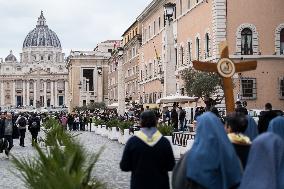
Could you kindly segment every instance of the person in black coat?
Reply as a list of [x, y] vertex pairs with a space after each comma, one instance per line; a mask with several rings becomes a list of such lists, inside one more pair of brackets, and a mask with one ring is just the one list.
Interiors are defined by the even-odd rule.
[[272, 105], [270, 103], [266, 103], [265, 106], [265, 111], [262, 111], [259, 117], [258, 126], [259, 134], [266, 132], [270, 121], [276, 117], [277, 117], [277, 113], [272, 110]]
[[171, 111], [171, 120], [172, 126], [173, 126], [175, 131], [178, 131], [178, 114], [176, 110], [176, 109], [175, 105]]
[[171, 171], [175, 165], [175, 161], [173, 153], [170, 142], [164, 137], [161, 134], [156, 128], [157, 122], [156, 117], [154, 112], [150, 111], [146, 111], [141, 114], [141, 130], [128, 140], [125, 147], [120, 165], [121, 171], [131, 171], [131, 189], [170, 189], [169, 182], [168, 171]]
[[233, 145], [238, 156], [244, 169], [246, 166], [249, 153], [251, 144], [250, 138], [244, 134], [246, 130], [248, 125], [248, 121], [246, 115], [243, 114], [239, 112], [234, 112], [228, 114], [225, 119], [225, 128], [228, 134], [228, 137]]
[[31, 118], [29, 120], [29, 124], [28, 128], [32, 136], [32, 138], [33, 142], [37, 143], [37, 139], [38, 133], [40, 130], [40, 120], [37, 116], [36, 114], [33, 114]]

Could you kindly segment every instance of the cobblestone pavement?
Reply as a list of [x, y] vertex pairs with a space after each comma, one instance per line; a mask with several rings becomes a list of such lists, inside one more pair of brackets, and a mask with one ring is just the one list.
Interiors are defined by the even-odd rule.
[[[90, 152], [94, 153], [98, 151], [103, 146], [105, 148], [95, 168], [94, 175], [106, 182], [109, 188], [114, 189], [128, 189], [129, 187], [130, 173], [125, 173], [120, 171], [119, 164], [124, 146], [119, 144], [116, 142], [111, 141], [106, 138], [99, 136], [94, 133], [86, 132], [82, 132], [78, 137], [81, 142], [86, 148]], [[7, 159], [5, 154], [0, 154], [0, 189], [24, 189], [26, 188], [20, 178], [20, 175], [11, 162], [11, 160]], [[19, 140], [14, 140], [14, 146], [10, 153], [17, 157], [32, 157], [35, 155], [35, 151], [31, 146], [31, 137], [28, 131], [25, 141], [26, 145], [25, 149], [19, 146]]]

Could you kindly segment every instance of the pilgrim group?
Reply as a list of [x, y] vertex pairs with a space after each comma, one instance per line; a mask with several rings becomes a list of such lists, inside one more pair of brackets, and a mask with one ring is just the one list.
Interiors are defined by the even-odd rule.
[[273, 113], [271, 103], [265, 105], [266, 110], [260, 117], [258, 126], [254, 119], [248, 115], [246, 109], [238, 106], [234, 112], [228, 114], [224, 119], [220, 119], [216, 111], [207, 111], [196, 118], [197, 125], [195, 139], [192, 148], [188, 151], [177, 161], [175, 160], [170, 142], [164, 137], [160, 133], [157, 128], [157, 118], [155, 113], [151, 111], [144, 111], [140, 117], [140, 131], [127, 141], [120, 164], [121, 171], [131, 172], [131, 189], [170, 189], [170, 185], [168, 172], [172, 171], [172, 189], [284, 189], [284, 119], [283, 115]]

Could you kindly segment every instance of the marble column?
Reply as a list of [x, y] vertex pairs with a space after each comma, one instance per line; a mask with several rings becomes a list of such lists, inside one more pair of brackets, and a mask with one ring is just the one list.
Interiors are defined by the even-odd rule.
[[34, 91], [33, 89], [34, 93], [33, 106], [36, 107], [37, 95], [37, 83], [35, 79], [33, 83], [33, 87]]
[[27, 91], [26, 98], [26, 105], [29, 106], [30, 106], [30, 84], [29, 79], [26, 84]]
[[16, 96], [15, 92], [16, 88], [15, 85], [15, 81], [16, 80], [12, 81], [12, 106], [16, 107], [16, 97], [15, 94]]
[[55, 83], [55, 97], [54, 106], [57, 107], [58, 107], [58, 84], [56, 80]]
[[65, 89], [64, 87], [65, 93], [64, 99], [65, 101], [65, 106], [68, 106], [69, 108], [69, 100], [68, 95], [69, 97], [68, 93], [69, 89], [67, 88], [69, 88], [68, 83], [68, 81], [65, 81]]
[[26, 97], [25, 99], [26, 93], [26, 82], [24, 79], [22, 83], [23, 87], [22, 92], [23, 90], [22, 95], [23, 93], [22, 102], [22, 106], [25, 106], [26, 104]]
[[47, 107], [47, 83], [45, 79], [44, 84], [44, 107]]
[[51, 103], [50, 101], [52, 107], [53, 105], [54, 107], [54, 83], [55, 82], [51, 81]]

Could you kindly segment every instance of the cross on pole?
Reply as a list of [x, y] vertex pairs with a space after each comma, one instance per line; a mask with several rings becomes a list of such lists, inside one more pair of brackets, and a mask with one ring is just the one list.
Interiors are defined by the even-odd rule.
[[235, 73], [248, 71], [255, 70], [257, 66], [257, 61], [249, 61], [237, 63], [235, 63], [230, 59], [229, 58], [229, 51], [226, 42], [222, 42], [220, 45], [220, 55], [221, 53], [220, 59], [217, 64], [212, 62], [193, 61], [193, 67], [197, 70], [207, 72], [214, 72], [219, 74], [223, 81], [223, 86], [225, 97], [226, 109], [227, 113], [233, 112], [234, 110], [234, 103], [235, 105], [233, 90], [233, 84], [232, 77]]

